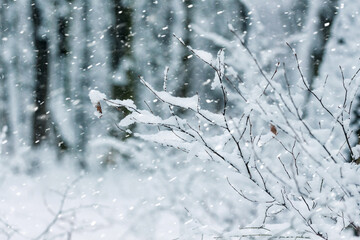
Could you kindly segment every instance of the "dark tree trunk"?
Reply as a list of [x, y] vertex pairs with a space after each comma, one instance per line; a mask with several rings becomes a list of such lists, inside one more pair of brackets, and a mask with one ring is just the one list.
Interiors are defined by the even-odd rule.
[[[137, 77], [131, 68], [127, 69], [121, 67], [124, 61], [131, 61], [132, 59], [131, 47], [132, 39], [132, 15], [133, 11], [129, 5], [125, 4], [123, 0], [111, 0], [111, 6], [112, 24], [109, 31], [109, 37], [110, 43], [109, 47], [111, 55], [111, 76], [116, 76], [118, 71], [124, 71], [125, 83], [118, 83], [114, 81], [111, 86], [111, 92], [112, 98], [119, 99], [131, 99], [135, 100], [137, 85]], [[124, 137], [122, 133], [119, 134], [118, 129], [112, 129], [110, 134], [119, 137]], [[126, 109], [122, 109], [119, 117], [122, 118], [129, 113]]]
[[[191, 63], [193, 59], [187, 57], [190, 55], [190, 54], [188, 49], [184, 47], [182, 59], [182, 65], [180, 73], [179, 83], [180, 85], [177, 91], [176, 90], [176, 95], [180, 97], [184, 97], [188, 96], [191, 89], [192, 89], [191, 82], [192, 82], [193, 70]], [[190, 25], [191, 27], [193, 12], [193, 7], [189, 7], [189, 5], [193, 5], [193, 0], [183, 0], [185, 15], [184, 25], [185, 32], [184, 30], [183, 40], [186, 45], [192, 45], [191, 38], [192, 40]]]
[[[313, 87], [315, 79], [319, 76], [319, 72], [325, 52], [327, 43], [331, 35], [331, 29], [336, 16], [338, 10], [337, 7], [338, 0], [329, 0], [324, 2], [318, 10], [317, 15], [317, 22], [315, 27], [313, 31], [318, 33], [311, 41], [311, 48], [308, 49], [309, 53], [307, 59], [307, 63], [308, 73], [306, 77], [308, 81], [311, 89]], [[307, 111], [308, 111], [305, 107], [303, 110], [303, 117], [307, 117]], [[306, 102], [309, 101], [311, 95], [308, 91], [306, 98]], [[308, 19], [308, 21], [315, 21], [312, 19]]]
[[[59, 63], [59, 69], [58, 71], [61, 83], [64, 90], [64, 98], [71, 98], [70, 89], [69, 63], [68, 56], [70, 52], [70, 45], [69, 41], [70, 31], [69, 32], [71, 17], [70, 10], [66, 14], [59, 16], [57, 20], [57, 27], [58, 27], [57, 31], [58, 35], [57, 36], [58, 40], [57, 49], [57, 59]], [[67, 0], [65, 4], [73, 2], [71, 0]], [[72, 6], [67, 6], [69, 9]]]
[[[56, 50], [55, 67], [56, 65], [54, 80], [52, 84], [55, 90], [62, 89], [62, 96], [63, 104], [70, 108], [70, 101], [66, 101], [66, 99], [71, 99], [70, 82], [69, 56], [70, 50], [70, 44], [69, 40], [70, 32], [71, 10], [71, 6], [72, 0], [56, 0], [55, 3], [55, 9], [65, 9], [58, 12], [58, 15], [56, 19], [57, 23], [57, 37]], [[69, 144], [65, 140], [62, 135], [61, 129], [59, 124], [59, 120], [55, 118], [52, 111], [50, 113], [51, 117], [52, 129], [55, 143], [57, 147], [57, 156], [58, 160], [61, 160], [63, 155], [69, 148]]]
[[47, 99], [48, 93], [49, 64], [48, 66], [49, 54], [49, 46], [48, 39], [45, 33], [41, 33], [40, 30], [43, 26], [43, 20], [41, 13], [41, 11], [37, 5], [36, 0], [32, 0], [31, 3], [32, 16], [34, 33], [33, 41], [35, 52], [35, 68], [36, 76], [34, 93], [35, 97], [35, 110], [33, 118], [33, 145], [37, 146], [46, 139], [48, 132], [47, 127], [48, 129]]
[[312, 58], [310, 60], [309, 65], [313, 67], [312, 70], [312, 75], [309, 79], [313, 82], [314, 78], [319, 75], [319, 69], [323, 59], [325, 52], [327, 42], [330, 37], [332, 24], [336, 16], [337, 11], [337, 6], [338, 0], [329, 0], [324, 6], [324, 7], [320, 9], [319, 15], [319, 19], [318, 24], [316, 30], [318, 31], [319, 35], [317, 46], [313, 50], [311, 54]]
[[[4, 52], [4, 46], [0, 46], [0, 104], [0, 136], [5, 126], [7, 129], [7, 133], [11, 132], [10, 126], [11, 126], [10, 122], [9, 113], [10, 108], [9, 104], [8, 83], [8, 71], [6, 62], [3, 57], [2, 53]], [[5, 10], [8, 5], [7, 1], [2, 1], [0, 7], [0, 39], [4, 39], [7, 37], [8, 33], [7, 29], [9, 29], [9, 22], [7, 19]], [[3, 152], [12, 152], [11, 147], [11, 143], [9, 140], [9, 134], [6, 139], [8, 140], [7, 144], [3, 144], [2, 148]]]
[[240, 23], [240, 30], [242, 33], [246, 33], [244, 36], [244, 42], [246, 46], [248, 43], [248, 33], [250, 29], [250, 19], [248, 14], [250, 11], [246, 5], [241, 1], [238, 2], [238, 3]]
[[88, 101], [88, 94], [90, 86], [89, 73], [89, 67], [91, 64], [89, 44], [91, 31], [90, 26], [88, 14], [89, 10], [89, 0], [83, 0], [82, 16], [83, 28], [82, 27], [83, 35], [83, 43], [81, 63], [81, 69], [82, 69], [79, 83], [78, 88], [80, 92], [78, 95], [79, 104], [77, 105], [76, 112], [77, 135], [78, 139], [76, 149], [78, 152], [78, 162], [81, 169], [87, 169], [88, 167], [85, 154], [87, 149], [88, 134], [89, 114], [86, 110], [86, 106]]
[[[110, 36], [111, 65], [111, 69], [112, 75], [116, 74], [122, 64], [121, 61], [128, 57], [128, 61], [131, 57], [131, 44], [132, 38], [131, 34], [132, 22], [132, 9], [124, 5], [123, 0], [112, 0], [112, 17], [113, 15], [112, 25], [109, 32]], [[129, 69], [126, 74], [126, 84], [118, 84], [114, 83], [112, 87], [112, 97], [115, 98], [125, 99], [128, 98], [134, 98], [136, 86], [134, 77], [131, 70]]]
[[131, 52], [131, 38], [132, 16], [132, 12], [131, 8], [127, 7], [123, 4], [123, 0], [112, 0], [112, 9], [113, 15], [112, 13], [113, 18], [112, 25], [109, 31], [110, 35], [111, 63], [111, 67], [112, 71], [116, 71], [118, 68], [122, 59], [126, 56], [130, 56]]

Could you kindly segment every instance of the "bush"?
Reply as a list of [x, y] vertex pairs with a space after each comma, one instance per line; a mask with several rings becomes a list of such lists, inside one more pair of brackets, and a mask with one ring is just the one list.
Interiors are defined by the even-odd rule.
[[[294, 49], [289, 45], [295, 59], [299, 78], [295, 80], [287, 77], [285, 63], [277, 63], [274, 71], [271, 77], [262, 69], [255, 56], [236, 33], [232, 31], [248, 53], [249, 58], [257, 68], [258, 76], [244, 82], [238, 80], [241, 73], [234, 73], [232, 66], [239, 63], [225, 62], [224, 49], [220, 49], [216, 59], [206, 52], [188, 47], [190, 52], [214, 70], [215, 77], [212, 83], [212, 89], [218, 89], [222, 94], [222, 108], [220, 112], [214, 112], [206, 109], [200, 101], [202, 97], [200, 93], [192, 97], [184, 98], [173, 96], [166, 88], [167, 77], [165, 76], [163, 91], [158, 91], [143, 78], [139, 77], [144, 86], [159, 100], [169, 108], [168, 112], [158, 116], [151, 110], [140, 109], [130, 100], [109, 100], [105, 95], [93, 90], [90, 95], [92, 101], [98, 110], [97, 115], [102, 114], [100, 102], [105, 101], [108, 105], [119, 108], [125, 108], [131, 113], [119, 122], [118, 127], [124, 129], [135, 123], [150, 126], [148, 132], [134, 133], [134, 136], [180, 150], [187, 154], [187, 160], [200, 162], [205, 165], [210, 162], [215, 166], [212, 170], [223, 176], [222, 180], [233, 193], [230, 197], [234, 207], [243, 214], [232, 217], [231, 221], [238, 222], [239, 228], [210, 231], [211, 225], [203, 233], [225, 239], [247, 237], [271, 238], [350, 239], [360, 232], [360, 203], [359, 166], [354, 163], [359, 156], [360, 146], [352, 147], [357, 138], [350, 124], [353, 103], [358, 89], [356, 74], [350, 79], [342, 78], [338, 85], [337, 94], [343, 94], [341, 98], [331, 98], [326, 82], [315, 88], [309, 85], [302, 72], [301, 64]], [[226, 189], [212, 189], [215, 191], [220, 193]], [[225, 221], [225, 216], [218, 221]], [[197, 225], [203, 225], [198, 220]], [[239, 220], [244, 217], [247, 221]]]

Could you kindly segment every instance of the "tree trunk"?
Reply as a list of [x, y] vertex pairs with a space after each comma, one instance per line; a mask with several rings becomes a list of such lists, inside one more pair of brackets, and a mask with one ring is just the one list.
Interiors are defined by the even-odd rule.
[[[112, 24], [109, 31], [110, 47], [109, 45], [111, 56], [111, 77], [116, 76], [120, 73], [125, 79], [118, 81], [112, 78], [111, 91], [112, 98], [117, 99], [133, 99], [135, 102], [137, 76], [135, 76], [134, 71], [130, 68], [123, 67], [125, 61], [132, 61], [131, 45], [132, 41], [132, 10], [129, 5], [125, 4], [123, 0], [111, 0], [111, 6]], [[118, 129], [111, 129], [111, 135], [121, 137], [125, 136], [119, 136]], [[123, 108], [119, 117], [122, 118], [129, 113]]]
[[87, 169], [88, 167], [85, 154], [87, 150], [88, 134], [89, 114], [86, 110], [86, 106], [88, 101], [88, 93], [90, 86], [89, 71], [89, 67], [91, 64], [89, 44], [90, 42], [90, 34], [91, 32], [88, 14], [89, 10], [89, 0], [83, 0], [82, 15], [81, 19], [83, 23], [82, 29], [83, 33], [82, 37], [83, 39], [83, 44], [81, 62], [81, 72], [79, 84], [77, 85], [79, 92], [78, 96], [79, 104], [77, 104], [75, 118], [77, 126], [76, 127], [76, 134], [78, 138], [77, 143], [76, 149], [78, 152], [78, 162], [81, 169]]
[[61, 160], [63, 155], [69, 148], [69, 144], [65, 139], [63, 135], [63, 131], [71, 131], [69, 128], [64, 130], [64, 127], [61, 127], [61, 119], [56, 113], [57, 110], [65, 111], [71, 107], [69, 99], [71, 99], [70, 68], [69, 66], [70, 44], [69, 38], [70, 34], [71, 8], [73, 0], [57, 0], [55, 3], [55, 9], [62, 9], [61, 11], [57, 11], [56, 21], [57, 25], [57, 39], [55, 47], [56, 52], [55, 57], [52, 61], [55, 68], [52, 77], [50, 93], [52, 90], [60, 93], [52, 98], [50, 104], [49, 108], [51, 108], [50, 114], [52, 126], [52, 134], [57, 152], [57, 159]]
[[[188, 96], [191, 89], [193, 89], [191, 83], [192, 83], [193, 69], [191, 65], [192, 59], [188, 57], [190, 55], [189, 51], [185, 46], [183, 49], [182, 64], [179, 78], [180, 82], [179, 83], [179, 87], [176, 92], [176, 95], [180, 97], [184, 97]], [[183, 3], [183, 8], [185, 12], [185, 18], [183, 28], [184, 26], [183, 42], [187, 45], [191, 46], [192, 42], [191, 26], [193, 13], [193, 7], [190, 6], [193, 5], [193, 0], [184, 0]]]
[[36, 74], [34, 94], [35, 96], [35, 111], [33, 117], [33, 146], [37, 146], [45, 140], [46, 140], [48, 133], [48, 123], [47, 102], [48, 92], [49, 66], [48, 62], [49, 58], [49, 47], [48, 38], [46, 34], [41, 32], [41, 28], [43, 28], [43, 20], [41, 10], [40, 10], [36, 0], [32, 0], [31, 3], [32, 16], [34, 33], [33, 37], [35, 53], [35, 64]]
[[[7, 134], [11, 132], [10, 114], [9, 116], [10, 106], [9, 105], [8, 82], [8, 70], [6, 60], [3, 55], [5, 51], [6, 46], [3, 46], [6, 44], [1, 44], [0, 47], [0, 136], [3, 131], [6, 133], [6, 138], [7, 142], [1, 148], [2, 152], [7, 153], [12, 153], [12, 148], [11, 150], [12, 145], [10, 140], [11, 134]], [[8, 4], [6, 0], [1, 2], [0, 11], [0, 39], [7, 39], [8, 35], [8, 31], [5, 30], [9, 28], [9, 22], [6, 17], [5, 9]], [[2, 139], [3, 142], [6, 139]]]

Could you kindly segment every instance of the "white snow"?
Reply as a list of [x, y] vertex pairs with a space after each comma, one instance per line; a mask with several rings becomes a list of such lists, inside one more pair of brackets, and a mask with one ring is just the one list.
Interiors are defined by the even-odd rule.
[[94, 107], [96, 107], [99, 102], [107, 98], [105, 94], [100, 92], [101, 91], [95, 90], [91, 90], [89, 93], [89, 97]]
[[353, 154], [354, 152], [354, 157], [355, 159], [360, 158], [360, 145], [359, 144], [357, 145], [356, 146], [352, 148]]
[[105, 102], [110, 106], [118, 107], [120, 106], [128, 108], [129, 110], [132, 109], [136, 109], [136, 105], [134, 104], [133, 100], [129, 99], [124, 100], [120, 100], [116, 99], [117, 100], [109, 100]]
[[193, 49], [191, 50], [201, 59], [206, 62], [210, 64], [213, 64], [214, 60], [212, 54], [208, 52], [203, 50]]
[[142, 80], [142, 83], [157, 97], [162, 101], [170, 104], [176, 106], [181, 107], [187, 109], [196, 110], [198, 106], [198, 97], [199, 96], [195, 95], [192, 97], [185, 97], [187, 98], [180, 97], [176, 97], [167, 92], [163, 91], [157, 91], [148, 83], [144, 80]]

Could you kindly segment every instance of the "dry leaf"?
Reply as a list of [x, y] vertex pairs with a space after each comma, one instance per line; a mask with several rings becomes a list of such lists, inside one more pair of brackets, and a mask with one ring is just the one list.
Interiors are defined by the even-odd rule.
[[102, 115], [102, 109], [100, 103], [101, 102], [97, 102], [96, 106], [95, 106], [98, 113], [100, 113], [99, 119]]
[[275, 126], [271, 124], [270, 125], [270, 131], [275, 135], [277, 135], [277, 130]]

